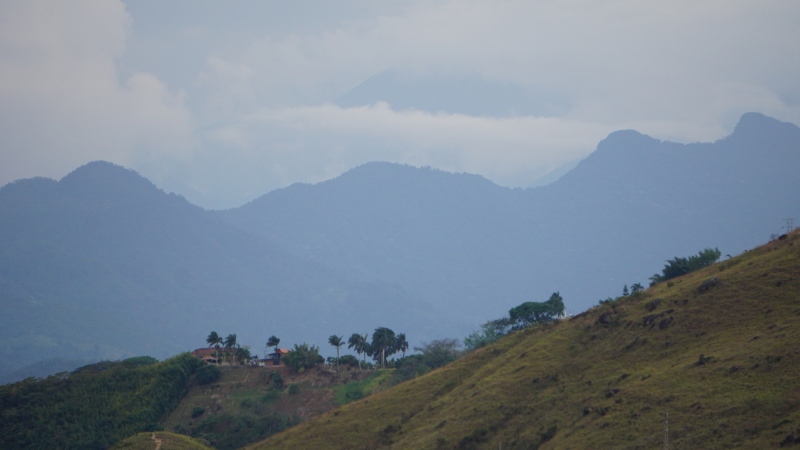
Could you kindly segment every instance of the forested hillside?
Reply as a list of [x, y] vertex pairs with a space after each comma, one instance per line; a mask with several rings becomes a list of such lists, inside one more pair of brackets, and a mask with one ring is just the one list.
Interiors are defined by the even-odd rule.
[[3, 419], [0, 423], [0, 447], [9, 449], [96, 448], [107, 448], [115, 442], [138, 432], [155, 430], [162, 419], [177, 406], [187, 390], [187, 382], [201, 362], [189, 354], [183, 354], [160, 363], [150, 357], [138, 357], [116, 362], [106, 362], [84, 367], [71, 373], [65, 372], [38, 380], [31, 379], [0, 387], [0, 409]]

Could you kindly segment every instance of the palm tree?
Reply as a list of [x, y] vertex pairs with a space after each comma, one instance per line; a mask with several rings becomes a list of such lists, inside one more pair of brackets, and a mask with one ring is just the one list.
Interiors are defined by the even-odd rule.
[[330, 345], [336, 347], [337, 351], [336, 370], [339, 371], [339, 357], [340, 347], [344, 345], [346, 343], [342, 340], [343, 336], [339, 337], [341, 336], [331, 335], [333, 336], [330, 336], [328, 341]]
[[230, 334], [225, 338], [224, 343], [224, 347], [229, 350], [225, 352], [232, 355], [231, 349], [235, 350], [237, 346], [236, 342], [237, 338], [236, 334]]
[[375, 355], [380, 355], [381, 367], [385, 369], [385, 360], [387, 355], [392, 355], [395, 351], [396, 337], [393, 330], [383, 327], [378, 327], [373, 334], [372, 342], [370, 346]]
[[396, 339], [396, 343], [395, 345], [396, 351], [401, 351], [404, 359], [405, 353], [409, 347], [409, 343], [407, 342], [406, 337], [404, 333], [398, 333]]
[[[348, 349], [354, 349], [359, 356], [364, 352], [364, 360], [367, 352], [367, 340], [366, 342], [367, 335], [362, 336], [357, 333], [353, 333], [348, 340]], [[359, 361], [359, 369], [361, 369], [361, 361]]]
[[219, 360], [219, 349], [220, 345], [223, 341], [216, 331], [212, 331], [209, 335], [206, 341], [209, 345], [215, 347], [216, 351], [215, 352], [215, 357]]
[[280, 342], [280, 339], [274, 335], [271, 335], [266, 344], [267, 347], [274, 347], [275, 351], [276, 355], [278, 351], [278, 346]]

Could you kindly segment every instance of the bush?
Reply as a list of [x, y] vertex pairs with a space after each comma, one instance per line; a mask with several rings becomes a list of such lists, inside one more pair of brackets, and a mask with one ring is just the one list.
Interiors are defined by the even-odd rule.
[[197, 370], [196, 374], [196, 378], [199, 384], [203, 385], [211, 383], [216, 381], [221, 378], [221, 372], [219, 368], [215, 365], [204, 365]]
[[289, 386], [288, 393], [290, 395], [295, 395], [299, 393], [300, 389], [299, 390], [299, 385], [296, 383], [294, 383]]
[[307, 369], [315, 366], [324, 363], [324, 358], [319, 355], [319, 348], [315, 346], [304, 343], [301, 345], [294, 344], [294, 349], [288, 352], [282, 359], [286, 365], [293, 368], [295, 372], [300, 373]]
[[282, 390], [284, 386], [284, 380], [282, 376], [279, 372], [273, 371], [271, 371], [269, 375], [269, 379], [275, 389], [280, 390]]
[[200, 407], [194, 407], [192, 411], [191, 416], [192, 418], [196, 418], [204, 414], [204, 408]]

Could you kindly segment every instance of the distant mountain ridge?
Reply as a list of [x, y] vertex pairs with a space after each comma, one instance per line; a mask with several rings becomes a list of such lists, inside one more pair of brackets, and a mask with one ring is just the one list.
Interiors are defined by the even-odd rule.
[[237, 209], [207, 212], [174, 194], [167, 194], [133, 171], [104, 162], [89, 163], [58, 181], [39, 178], [18, 181], [0, 188], [0, 298], [7, 313], [0, 318], [0, 371], [10, 371], [44, 359], [94, 359], [146, 354], [160, 357], [203, 345], [208, 332], [236, 333], [260, 355], [267, 337], [275, 333], [287, 344], [306, 341], [323, 347], [329, 334], [365, 333], [381, 325], [406, 333], [413, 347], [423, 340], [465, 336], [483, 322], [498, 317], [524, 301], [545, 301], [553, 291], [560, 291], [570, 312], [580, 312], [605, 297], [619, 295], [624, 284], [644, 283], [669, 257], [690, 255], [708, 246], [734, 255], [781, 231], [787, 218], [800, 218], [800, 176], [800, 128], [757, 114], [745, 114], [731, 136], [713, 143], [683, 144], [663, 142], [633, 131], [614, 132], [599, 144], [597, 150], [556, 182], [536, 189], [511, 189], [498, 186], [480, 176], [378, 162], [357, 167], [334, 179], [313, 185], [298, 184], [269, 193]]
[[[92, 162], [57, 181], [43, 179], [23, 180], [0, 188], [0, 295], [5, 313], [0, 319], [0, 372], [21, 374], [20, 367], [46, 359], [79, 360], [113, 359], [143, 354], [162, 357], [204, 346], [209, 331], [238, 334], [240, 344], [253, 345], [252, 354], [263, 354], [265, 341], [272, 333], [281, 336], [285, 342], [321, 341], [329, 335], [310, 320], [318, 315], [330, 318], [342, 314], [338, 322], [348, 329], [372, 325], [387, 311], [400, 318], [407, 312], [427, 309], [403, 290], [377, 281], [369, 283], [353, 281], [329, 269], [286, 252], [266, 241], [233, 228], [176, 195], [166, 194], [135, 172], [104, 162]], [[390, 301], [379, 309], [368, 304], [376, 296]]]
[[688, 256], [705, 247], [717, 247], [733, 255], [780, 229], [786, 217], [800, 216], [800, 201], [788, 194], [800, 190], [800, 178], [794, 173], [800, 165], [800, 128], [753, 113], [744, 115], [732, 136], [714, 143], [682, 144], [660, 141], [633, 131], [616, 131], [598, 145], [598, 149], [559, 180], [545, 187], [530, 189], [505, 189], [475, 175], [453, 174], [386, 163], [373, 163], [358, 167], [333, 180], [314, 185], [297, 185], [270, 193], [239, 208], [218, 213], [223, 219], [252, 233], [270, 237], [292, 251], [360, 277], [393, 280], [435, 305], [440, 305], [465, 321], [497, 315], [526, 300], [545, 300], [552, 291], [561, 291], [570, 309], [580, 312], [604, 296], [617, 295], [625, 284], [644, 283], [676, 250]]

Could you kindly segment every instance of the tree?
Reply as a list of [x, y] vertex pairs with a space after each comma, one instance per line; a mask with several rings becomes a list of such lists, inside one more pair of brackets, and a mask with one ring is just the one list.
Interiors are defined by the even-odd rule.
[[244, 364], [248, 362], [251, 358], [250, 348], [249, 344], [238, 348], [235, 352], [235, 357], [236, 361], [240, 364]]
[[374, 331], [370, 348], [374, 358], [381, 363], [381, 367], [385, 369], [385, 357], [395, 353], [396, 337], [394, 331], [385, 327], [379, 327]]
[[196, 379], [200, 385], [211, 383], [220, 379], [221, 377], [221, 372], [219, 368], [215, 365], [204, 365], [199, 368], [196, 373]]
[[622, 295], [624, 297], [626, 297], [630, 295], [629, 289], [627, 284], [625, 284], [623, 288]]
[[406, 339], [405, 333], [399, 333], [396, 337], [396, 342], [395, 346], [396, 350], [402, 352], [402, 357], [405, 358], [405, 352], [409, 349], [409, 344]]
[[512, 308], [509, 312], [509, 318], [511, 322], [513, 330], [521, 329], [536, 323], [548, 323], [563, 315], [565, 310], [563, 300], [558, 292], [554, 292], [551, 296], [549, 300], [545, 302], [526, 302], [516, 307]]
[[414, 350], [421, 352], [425, 365], [431, 369], [435, 369], [455, 360], [460, 356], [459, 348], [460, 344], [457, 339], [447, 338], [444, 339], [434, 340], [427, 343], [423, 342], [421, 347], [415, 347]]
[[223, 342], [223, 340], [216, 331], [212, 331], [209, 335], [206, 341], [209, 345], [215, 347], [215, 357], [219, 360], [219, 350], [220, 346]]
[[237, 334], [229, 334], [224, 341], [224, 346], [226, 349], [226, 354], [230, 356], [232, 360], [234, 356], [234, 352], [237, 347]]
[[680, 257], [676, 257], [670, 260], [667, 260], [661, 275], [655, 274], [650, 278], [651, 286], [664, 281], [669, 280], [714, 264], [720, 258], [721, 254], [718, 248], [706, 248], [698, 253], [697, 255], [686, 258]]
[[[355, 350], [359, 356], [363, 353], [364, 355], [364, 363], [366, 356], [370, 352], [369, 345], [367, 341], [368, 333], [362, 336], [357, 333], [353, 333], [348, 340], [348, 348]], [[361, 365], [359, 361], [359, 367], [361, 370]]]
[[471, 351], [490, 344], [502, 337], [504, 333], [495, 326], [494, 321], [491, 321], [481, 325], [481, 329], [472, 333], [464, 339], [464, 345], [467, 350]]
[[639, 283], [635, 283], [631, 285], [631, 288], [630, 293], [633, 295], [643, 291], [644, 289], [643, 285]]
[[346, 343], [342, 340], [343, 336], [331, 335], [328, 340], [329, 344], [335, 347], [337, 352], [336, 363], [336, 367], [337, 373], [339, 370], [339, 355], [341, 346]]
[[324, 363], [324, 359], [319, 354], [319, 348], [315, 346], [310, 346], [305, 343], [301, 345], [294, 344], [294, 349], [288, 352], [283, 358], [283, 360], [287, 366], [292, 367], [296, 372], [300, 373], [309, 368], [313, 367], [318, 364]]
[[278, 350], [278, 346], [280, 342], [280, 339], [273, 335], [271, 335], [266, 344], [267, 347], [274, 347], [275, 351], [276, 354]]

